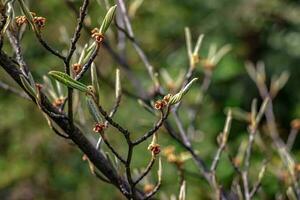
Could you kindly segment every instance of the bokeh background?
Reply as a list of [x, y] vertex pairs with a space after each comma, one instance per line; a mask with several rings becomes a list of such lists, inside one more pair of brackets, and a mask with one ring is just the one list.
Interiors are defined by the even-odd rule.
[[[239, 107], [249, 111], [252, 99], [258, 97], [257, 89], [246, 73], [244, 66], [245, 61], [264, 61], [269, 77], [287, 70], [291, 76], [286, 86], [279, 94], [274, 103], [279, 128], [282, 138], [287, 139], [291, 120], [300, 117], [300, 67], [300, 2], [295, 0], [253, 0], [249, 1], [243, 0], [144, 0], [132, 19], [133, 28], [137, 38], [156, 70], [166, 69], [175, 81], [181, 71], [187, 70], [188, 64], [185, 44], [184, 27], [190, 27], [194, 41], [200, 33], [206, 34], [199, 55], [207, 55], [208, 47], [213, 43], [218, 45], [231, 44], [233, 49], [218, 65], [213, 75], [212, 83], [204, 100], [197, 122], [197, 135], [193, 145], [209, 164], [217, 148], [216, 137], [223, 127], [225, 119], [225, 108], [230, 107]], [[82, 154], [76, 147], [52, 133], [41, 113], [32, 103], [6, 91], [0, 89], [0, 199], [123, 199], [119, 193], [109, 185], [103, 183], [90, 174], [87, 163], [82, 160]], [[61, 50], [68, 48], [61, 33], [72, 35], [76, 21], [74, 14], [62, 0], [28, 0], [31, 10], [47, 18], [47, 24], [43, 32], [44, 36], [50, 44]], [[63, 64], [43, 49], [34, 37], [33, 33], [27, 29], [22, 42], [25, 58], [37, 80], [42, 81], [42, 76], [51, 70], [63, 70]], [[132, 99], [124, 96], [116, 119], [138, 135], [150, 128], [156, 119], [149, 114]], [[209, 188], [203, 179], [199, 176], [192, 160], [188, 160], [185, 164], [187, 171], [187, 199], [209, 199]], [[158, 199], [178, 193], [179, 188], [176, 168], [163, 157], [163, 184]], [[263, 180], [261, 192], [257, 195], [257, 199], [274, 199], [277, 193], [281, 192], [285, 193], [286, 187], [268, 170]], [[128, 62], [146, 88], [149, 86], [150, 80], [142, 63], [137, 56], [129, 41], [125, 52]], [[96, 60], [98, 70], [103, 76], [112, 81], [114, 80], [114, 71], [118, 65], [103, 48]], [[229, 151], [235, 154], [239, 146], [247, 137], [247, 124], [234, 120], [229, 142]], [[235, 174], [227, 158], [223, 156], [217, 172], [221, 182], [225, 188], [229, 188]], [[97, 1], [92, 1], [87, 22], [93, 27], [98, 26], [105, 13], [104, 6], [100, 6]], [[139, 168], [145, 166], [150, 157], [147, 147], [149, 142], [137, 148], [134, 158], [134, 167]], [[113, 102], [114, 93], [105, 80], [100, 80], [103, 106], [109, 109]], [[265, 154], [263, 151], [254, 146], [251, 171], [254, 181]], [[119, 135], [112, 130], [108, 132], [112, 144], [121, 152], [126, 153], [126, 145]], [[183, 152], [182, 148], [172, 141], [162, 129], [160, 140], [161, 147], [174, 145], [177, 153]], [[113, 48], [118, 51], [114, 26], [110, 32], [110, 39]], [[14, 85], [1, 68], [0, 73], [1, 81]], [[127, 77], [122, 76], [122, 86], [133, 91]], [[295, 158], [299, 158], [299, 144], [297, 140], [292, 152]], [[193, 89], [185, 100], [192, 102], [197, 90]], [[203, 69], [198, 65], [195, 76], [203, 78]], [[79, 42], [84, 45], [90, 37], [86, 32]], [[155, 183], [157, 171], [153, 171], [153, 175], [148, 178], [149, 183]], [[187, 126], [188, 120], [183, 109], [181, 116]], [[275, 164], [280, 162], [275, 155], [271, 163]], [[92, 120], [88, 118], [87, 127], [92, 127]], [[78, 7], [82, 1], [74, 0]], [[9, 47], [5, 45], [6, 51], [11, 52]], [[135, 0], [129, 0], [128, 5], [132, 4]], [[18, 5], [15, 12], [19, 12]]]

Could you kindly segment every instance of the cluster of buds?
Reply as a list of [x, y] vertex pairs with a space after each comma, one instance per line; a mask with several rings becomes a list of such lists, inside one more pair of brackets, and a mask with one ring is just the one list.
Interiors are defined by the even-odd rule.
[[166, 156], [168, 162], [172, 163], [179, 167], [181, 167], [183, 164], [184, 163], [182, 158], [180, 158], [182, 157], [175, 154], [175, 150], [174, 146], [169, 146], [165, 148], [164, 148], [163, 152], [164, 156]]
[[97, 43], [101, 43], [104, 39], [104, 35], [100, 32], [98, 28], [94, 28], [91, 32], [92, 36], [91, 34], [92, 39], [93, 37]]
[[63, 105], [64, 101], [64, 99], [62, 98], [58, 98], [54, 100], [52, 104], [53, 106], [57, 107], [61, 107]]
[[171, 95], [169, 94], [167, 95], [161, 100], [156, 101], [154, 105], [155, 109], [160, 110], [164, 109], [168, 104], [171, 97]]
[[75, 74], [76, 75], [77, 75], [81, 72], [82, 68], [82, 65], [78, 63], [76, 63], [72, 65], [72, 68]]
[[[32, 12], [30, 12], [33, 18], [33, 23], [38, 27], [36, 28], [40, 29], [44, 27], [46, 22], [46, 18], [40, 16], [36, 16], [36, 14]], [[17, 16], [15, 19], [17, 26], [22, 26], [24, 24], [28, 23], [28, 21], [26, 17], [27, 16], [22, 15], [24, 16]]]
[[26, 23], [27, 23], [27, 20], [25, 16], [17, 16], [15, 17], [15, 21], [17, 25], [17, 26], [21, 26]]
[[105, 124], [97, 123], [96, 123], [93, 129], [94, 132], [98, 133], [102, 133], [106, 127]]
[[300, 130], [300, 119], [295, 119], [291, 122], [291, 126], [293, 129]]

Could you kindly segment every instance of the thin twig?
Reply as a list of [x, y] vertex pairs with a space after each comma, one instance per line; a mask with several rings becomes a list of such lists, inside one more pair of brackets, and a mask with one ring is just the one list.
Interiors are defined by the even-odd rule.
[[42, 38], [42, 34], [40, 33], [35, 32], [37, 33], [35, 34], [38, 40], [43, 47], [52, 54], [59, 58], [60, 59], [64, 61], [65, 61], [65, 56], [64, 56], [58, 51], [54, 49]]
[[185, 130], [184, 129], [182, 122], [179, 117], [177, 112], [175, 111], [176, 107], [175, 107], [173, 111], [172, 109], [173, 116], [175, 120], [175, 122], [179, 131], [179, 133], [184, 144], [188, 146], [191, 146], [191, 144], [188, 137], [187, 138], [187, 134]]
[[130, 132], [126, 129], [124, 128], [119, 124], [112, 119], [103, 108], [100, 104], [98, 107], [100, 112], [103, 116], [105, 119], [106, 120], [115, 128], [120, 132], [124, 134], [126, 137], [126, 135], [130, 135]]
[[[81, 8], [80, 9], [79, 16], [77, 21], [77, 25], [74, 32], [73, 36], [71, 40], [71, 43], [68, 54], [67, 54], [65, 62], [66, 62], [66, 67], [70, 65], [70, 61], [76, 49], [76, 45], [80, 37], [80, 35], [83, 25], [84, 20], [87, 14], [88, 4], [89, 6], [89, 0], [84, 0]], [[69, 71], [67, 68], [65, 70], [66, 72]]]
[[127, 12], [125, 4], [123, 0], [118, 0], [118, 2], [120, 6], [121, 13], [123, 17], [125, 26], [128, 32], [126, 35], [130, 36], [131, 40], [130, 40], [140, 58], [144, 64], [148, 72], [148, 73], [152, 80], [156, 89], [159, 91], [160, 87], [160, 86], [155, 76], [155, 72], [153, 67], [150, 63], [147, 56], [146, 55], [140, 46], [136, 41], [137, 40], [131, 38], [135, 38], [134, 34]]
[[[82, 28], [84, 19], [87, 13], [87, 8], [89, 4], [89, 0], [84, 0], [82, 7], [81, 7], [79, 16], [76, 28], [75, 27], [75, 31], [71, 40], [71, 44], [69, 50], [69, 51], [64, 61], [65, 65], [65, 74], [66, 72], [69, 76], [71, 74], [70, 63], [70, 61], [76, 49], [76, 45], [80, 37], [80, 33]], [[68, 113], [69, 121], [71, 128], [72, 130], [73, 128], [73, 100], [72, 98], [73, 90], [72, 88], [68, 88]]]
[[135, 146], [139, 144], [144, 141], [150, 137], [162, 126], [164, 122], [168, 117], [170, 109], [169, 105], [166, 110], [166, 111], [165, 115], [163, 111], [161, 111], [161, 116], [159, 120], [151, 130], [150, 130], [146, 133], [140, 138], [134, 141], [133, 144]]
[[286, 143], [287, 149], [289, 151], [291, 150], [293, 146], [297, 136], [298, 132], [298, 130], [294, 128], [293, 129], [292, 127], [290, 132]]
[[156, 158], [155, 156], [152, 156], [151, 159], [146, 168], [138, 178], [134, 181], [134, 185], [138, 184], [150, 171], [152, 168], [155, 162]]

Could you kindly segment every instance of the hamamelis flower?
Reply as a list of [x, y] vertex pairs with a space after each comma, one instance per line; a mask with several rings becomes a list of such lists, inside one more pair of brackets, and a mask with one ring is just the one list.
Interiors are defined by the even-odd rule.
[[63, 102], [64, 104], [64, 99], [62, 98], [57, 98], [57, 100], [56, 98], [52, 104], [53, 106], [58, 107], [62, 106]]
[[78, 63], [76, 63], [72, 65], [72, 68], [75, 74], [76, 75], [77, 75], [81, 72], [82, 68], [82, 65]]
[[165, 96], [164, 97], [162, 100], [157, 100], [154, 105], [155, 109], [160, 110], [161, 110], [167, 106], [171, 97], [171, 95], [169, 94]]
[[104, 39], [104, 35], [98, 31], [100, 30], [96, 28], [94, 28], [91, 32], [92, 36], [91, 34], [92, 39], [93, 37], [97, 43], [101, 43]]
[[46, 18], [42, 17], [35, 17], [34, 16], [33, 21], [39, 30], [40, 29], [44, 27], [46, 22]]
[[[40, 29], [44, 27], [46, 22], [46, 18], [40, 16], [36, 16], [36, 14], [32, 12], [29, 13], [31, 14], [33, 18], [33, 22], [39, 30]], [[21, 15], [23, 16], [19, 16], [15, 17], [15, 19], [17, 26], [22, 26], [24, 24], [28, 23], [28, 21], [26, 17], [27, 16]]]
[[104, 132], [102, 131], [106, 128], [105, 124], [96, 123], [93, 129], [94, 132], [99, 133]]
[[152, 144], [152, 143], [148, 146], [148, 150], [150, 150], [151, 151], [153, 155], [155, 155], [159, 154], [161, 150], [160, 149], [160, 145], [158, 144]]
[[17, 25], [17, 26], [21, 26], [26, 23], [27, 23], [27, 20], [25, 16], [17, 16], [15, 17], [15, 21]]

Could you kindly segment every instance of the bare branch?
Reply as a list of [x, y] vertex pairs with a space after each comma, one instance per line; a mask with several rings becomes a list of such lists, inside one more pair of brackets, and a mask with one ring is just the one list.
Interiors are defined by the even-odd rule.
[[163, 111], [161, 111], [161, 115], [160, 120], [156, 123], [154, 127], [146, 133], [140, 138], [133, 142], [134, 147], [135, 146], [139, 144], [144, 141], [150, 137], [162, 126], [164, 122], [168, 117], [170, 109], [168, 105], [165, 115]]

